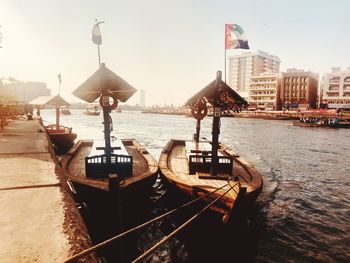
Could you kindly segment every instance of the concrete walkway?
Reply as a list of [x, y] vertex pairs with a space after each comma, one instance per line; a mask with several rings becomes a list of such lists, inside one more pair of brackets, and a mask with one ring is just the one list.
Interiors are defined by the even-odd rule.
[[[17, 120], [12, 122], [0, 131], [0, 258], [0, 262], [62, 262], [67, 258], [91, 246], [91, 242], [85, 226], [66, 185], [65, 181], [61, 175], [61, 170], [54, 155], [47, 136], [38, 120]], [[87, 258], [81, 260], [81, 262], [98, 262], [96, 255], [92, 254]]]

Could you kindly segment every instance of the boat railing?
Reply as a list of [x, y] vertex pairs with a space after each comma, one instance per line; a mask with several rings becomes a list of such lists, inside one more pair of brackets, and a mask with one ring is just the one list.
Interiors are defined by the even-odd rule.
[[[85, 164], [86, 176], [90, 177], [99, 178], [107, 178], [111, 174], [117, 174], [122, 177], [127, 177], [132, 175], [132, 166], [133, 160], [132, 156], [125, 155], [111, 154], [109, 158], [108, 156], [104, 154], [100, 155], [90, 156], [85, 158]], [[110, 160], [107, 159], [110, 158]]]
[[71, 133], [72, 129], [71, 127], [67, 127], [62, 125], [59, 125], [59, 129], [57, 131], [56, 127], [57, 128], [55, 124], [51, 124], [53, 125], [49, 125], [45, 126], [46, 130], [51, 134], [56, 133]]
[[[209, 172], [211, 168], [212, 162], [212, 156], [210, 155], [189, 155], [189, 172], [190, 174], [194, 174], [197, 172]], [[231, 174], [232, 173], [233, 161], [233, 157], [231, 156], [218, 156], [218, 166], [217, 171], [219, 172], [223, 172]]]

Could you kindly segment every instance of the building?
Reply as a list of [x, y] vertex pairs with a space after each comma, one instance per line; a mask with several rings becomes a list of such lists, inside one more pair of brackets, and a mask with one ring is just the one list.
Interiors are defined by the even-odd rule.
[[243, 98], [248, 99], [249, 95], [249, 86], [250, 88], [251, 77], [265, 72], [279, 73], [280, 67], [280, 59], [276, 56], [270, 55], [267, 53], [259, 50], [256, 52], [247, 52], [237, 55], [230, 56], [228, 59], [229, 60], [228, 67], [228, 85], [240, 94]]
[[261, 73], [251, 77], [248, 103], [249, 101], [249, 109], [254, 110], [280, 110], [282, 106], [280, 98], [280, 91], [281, 75], [278, 73], [270, 73], [264, 72], [266, 73]]
[[143, 108], [145, 108], [145, 90], [141, 89], [140, 92], [140, 106]]
[[327, 108], [332, 108], [336, 109], [341, 108], [345, 108], [350, 109], [350, 67], [342, 71], [340, 67], [336, 67], [331, 69], [331, 73], [327, 73], [323, 76], [320, 87], [321, 87], [320, 92], [320, 100], [323, 105], [329, 107]]
[[4, 82], [0, 92], [1, 93], [9, 94], [14, 100], [28, 102], [38, 97], [39, 96], [47, 96], [51, 95], [51, 90], [47, 88], [45, 83], [41, 82], [25, 82], [19, 81], [12, 79], [9, 80]]
[[319, 77], [318, 74], [308, 71], [294, 69], [287, 69], [287, 72], [282, 72], [282, 78], [280, 98], [281, 98], [282, 106], [286, 109], [299, 109], [303, 110], [311, 108], [313, 109], [317, 108], [318, 82]]

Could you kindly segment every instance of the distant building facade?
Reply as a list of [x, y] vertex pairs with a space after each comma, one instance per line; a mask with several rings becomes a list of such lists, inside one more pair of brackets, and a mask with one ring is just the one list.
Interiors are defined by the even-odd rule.
[[249, 90], [252, 76], [258, 75], [258, 74], [266, 72], [279, 73], [281, 60], [276, 56], [274, 56], [259, 50], [255, 52], [247, 52], [237, 55], [230, 56], [228, 59], [228, 85], [240, 94], [244, 98], [248, 99], [249, 95]]
[[145, 90], [141, 89], [140, 92], [140, 105], [143, 109], [145, 106]]
[[331, 73], [327, 73], [323, 76], [320, 87], [321, 87], [320, 92], [320, 99], [321, 103], [329, 108], [339, 109], [344, 108], [350, 109], [350, 67], [342, 71], [340, 67], [336, 67], [331, 69]]
[[300, 109], [302, 110], [311, 108], [312, 109], [317, 108], [318, 82], [318, 74], [308, 71], [300, 70], [292, 68], [294, 69], [287, 69], [287, 71], [282, 73], [281, 93], [281, 97], [282, 106], [287, 109]]
[[28, 102], [38, 97], [39, 96], [47, 96], [51, 95], [51, 90], [47, 88], [46, 84], [42, 82], [30, 82], [14, 81], [10, 81], [12, 82], [7, 82], [3, 83], [3, 85], [0, 91], [0, 93], [2, 92], [12, 95], [10, 96], [14, 98], [14, 100]]
[[281, 110], [282, 106], [280, 98], [281, 80], [281, 75], [278, 73], [267, 73], [265, 72], [251, 77], [248, 103], [249, 101], [249, 110]]

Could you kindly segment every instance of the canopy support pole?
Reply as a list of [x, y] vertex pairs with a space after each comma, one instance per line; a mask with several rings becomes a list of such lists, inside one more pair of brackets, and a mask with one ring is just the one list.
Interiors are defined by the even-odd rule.
[[218, 158], [219, 139], [220, 129], [220, 122], [221, 108], [219, 102], [219, 95], [221, 91], [220, 83], [222, 78], [222, 72], [218, 71], [216, 75], [216, 86], [217, 90], [216, 94], [214, 98], [213, 109], [214, 110], [213, 114], [212, 135], [212, 158], [211, 175], [213, 176], [217, 176]]

